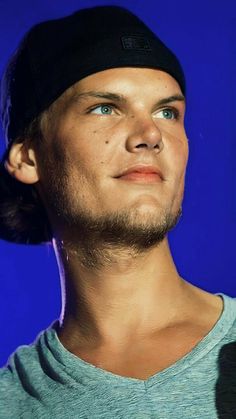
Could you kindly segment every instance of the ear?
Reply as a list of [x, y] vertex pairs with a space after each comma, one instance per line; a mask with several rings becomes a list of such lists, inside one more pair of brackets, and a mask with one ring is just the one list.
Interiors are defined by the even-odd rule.
[[28, 148], [24, 142], [20, 143], [14, 143], [11, 147], [8, 157], [7, 161], [5, 163], [5, 167], [9, 174], [20, 182], [28, 184], [32, 184], [37, 183], [39, 179], [36, 160], [35, 153], [32, 148]]

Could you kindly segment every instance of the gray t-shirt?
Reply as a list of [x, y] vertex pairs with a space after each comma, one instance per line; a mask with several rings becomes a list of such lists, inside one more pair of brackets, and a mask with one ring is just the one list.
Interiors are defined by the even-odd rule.
[[222, 295], [224, 302], [224, 310], [218, 322], [205, 338], [189, 353], [171, 366], [145, 380], [123, 377], [96, 367], [82, 360], [65, 349], [59, 340], [53, 325], [47, 330], [41, 333], [34, 344], [27, 346], [22, 346], [10, 357], [9, 364], [0, 370], [0, 419], [73, 419], [78, 418], [95, 419], [119, 419], [128, 418], [145, 419], [149, 418], [162, 419], [172, 418], [177, 419], [193, 419], [236, 418], [236, 299]]

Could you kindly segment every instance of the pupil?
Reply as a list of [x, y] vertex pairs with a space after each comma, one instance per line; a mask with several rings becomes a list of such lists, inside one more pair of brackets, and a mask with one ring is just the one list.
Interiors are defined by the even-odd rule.
[[164, 111], [164, 115], [167, 119], [171, 119], [172, 118], [172, 114], [171, 111], [167, 110]]
[[102, 113], [109, 113], [110, 109], [108, 108], [110, 107], [104, 106], [102, 108]]

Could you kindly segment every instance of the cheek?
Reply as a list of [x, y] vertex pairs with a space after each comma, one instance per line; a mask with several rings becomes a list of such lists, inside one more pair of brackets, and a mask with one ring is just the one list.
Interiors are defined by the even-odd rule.
[[167, 174], [167, 178], [171, 192], [171, 199], [172, 203], [171, 204], [173, 211], [178, 211], [181, 205], [183, 198], [185, 182], [185, 175], [188, 158], [188, 144], [187, 137], [183, 136], [179, 138], [172, 136], [166, 144], [166, 152]]
[[68, 173], [77, 173], [83, 174], [87, 171], [89, 173], [94, 170], [102, 159], [101, 145], [96, 140], [97, 133], [95, 132], [84, 129], [78, 129], [77, 125], [71, 125], [69, 130], [65, 134], [65, 132], [60, 133], [58, 137], [58, 146], [57, 144], [56, 149], [55, 158], [62, 159], [61, 164], [65, 167]]
[[186, 137], [179, 139], [175, 137], [171, 139], [166, 148], [166, 154], [169, 158], [169, 165], [170, 173], [172, 172], [174, 176], [177, 180], [183, 177], [185, 173], [189, 154], [188, 143]]
[[95, 176], [99, 176], [100, 168], [102, 172], [117, 165], [124, 153], [125, 149], [125, 143], [127, 135], [127, 129], [123, 125], [120, 120], [116, 121], [112, 120], [110, 124], [103, 122], [98, 123], [97, 120], [87, 122], [79, 121], [74, 117], [70, 119], [63, 121], [58, 128], [58, 137], [59, 141], [66, 152], [67, 159], [74, 168], [78, 167], [84, 170], [88, 169], [90, 173], [93, 172]]
[[65, 143], [72, 159], [86, 167], [91, 167], [96, 168], [96, 165], [105, 163], [103, 162], [109, 160], [109, 153], [111, 153], [111, 135], [108, 135], [104, 129], [98, 129], [83, 126], [79, 130], [76, 125], [73, 129], [73, 126], [71, 130], [72, 136]]
[[181, 204], [183, 197], [184, 193], [186, 168], [188, 159], [188, 145], [186, 140], [186, 143], [182, 144], [182, 147], [179, 147], [178, 152], [176, 152], [175, 157], [175, 174], [176, 172], [175, 181], [175, 189], [176, 193], [175, 194], [178, 208]]

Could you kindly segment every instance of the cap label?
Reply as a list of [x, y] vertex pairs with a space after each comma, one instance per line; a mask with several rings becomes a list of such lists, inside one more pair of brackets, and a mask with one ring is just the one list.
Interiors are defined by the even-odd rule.
[[130, 35], [132, 36], [122, 36], [121, 39], [123, 49], [134, 50], [140, 50], [151, 51], [151, 47], [148, 39], [144, 37], [140, 36], [136, 36]]

